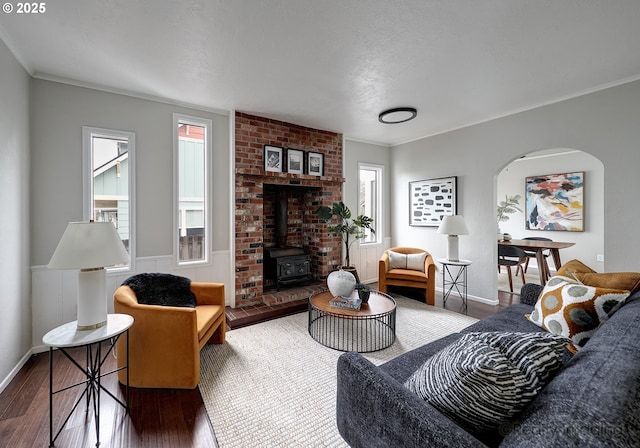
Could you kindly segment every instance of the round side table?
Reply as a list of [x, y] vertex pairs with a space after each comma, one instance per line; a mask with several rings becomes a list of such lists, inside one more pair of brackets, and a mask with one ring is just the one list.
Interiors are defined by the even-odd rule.
[[[49, 400], [50, 447], [54, 446], [55, 441], [77, 407], [81, 400], [85, 399], [87, 412], [92, 401], [95, 419], [96, 439], [96, 447], [100, 444], [99, 432], [100, 424], [100, 393], [102, 389], [128, 412], [129, 406], [128, 368], [129, 362], [128, 346], [129, 342], [128, 330], [134, 323], [133, 317], [125, 314], [108, 314], [106, 325], [95, 329], [87, 330], [78, 330], [77, 321], [69, 322], [50, 331], [43, 337], [43, 343], [49, 346], [49, 387], [50, 391]], [[81, 371], [86, 375], [86, 379], [79, 383], [62, 388], [56, 391], [53, 390], [53, 349], [57, 349], [62, 353]], [[53, 395], [81, 385], [85, 388], [83, 392], [77, 400], [55, 436], [53, 434]], [[112, 351], [118, 338], [126, 331], [127, 337], [127, 359], [124, 367], [105, 373], [101, 373], [101, 368], [107, 357]], [[126, 399], [124, 403], [107, 390], [101, 383], [101, 378], [123, 369], [127, 369]], [[86, 366], [83, 366], [70, 355], [65, 349], [82, 346], [86, 347]], [[111, 340], [109, 347], [104, 356], [102, 352], [102, 341]]]

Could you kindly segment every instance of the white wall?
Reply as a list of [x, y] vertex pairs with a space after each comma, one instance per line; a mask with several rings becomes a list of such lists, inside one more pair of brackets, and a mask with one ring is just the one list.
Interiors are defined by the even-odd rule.
[[[501, 232], [510, 233], [513, 238], [536, 237], [545, 237], [557, 241], [574, 242], [575, 246], [559, 251], [563, 262], [575, 258], [580, 259], [592, 268], [600, 272], [604, 271], [604, 262], [597, 261], [597, 254], [604, 254], [604, 167], [598, 159], [581, 151], [570, 152], [555, 152], [551, 154], [517, 159], [502, 170], [497, 179], [497, 196], [496, 203], [504, 199], [506, 195], [521, 194], [520, 208], [524, 211], [525, 187], [525, 178], [531, 176], [581, 171], [585, 171], [584, 204], [584, 232], [527, 230], [525, 226], [525, 213], [517, 212], [511, 215], [508, 221], [500, 223]], [[550, 262], [550, 268], [554, 271], [554, 265]], [[531, 265], [536, 265], [533, 259]]]
[[383, 193], [382, 202], [383, 215], [384, 219], [381, 223], [375, 222], [373, 227], [381, 238], [382, 244], [373, 245], [369, 244], [361, 246], [356, 242], [352, 247], [350, 254], [352, 264], [357, 267], [361, 282], [371, 282], [378, 281], [378, 261], [384, 250], [389, 247], [391, 230], [391, 211], [393, 207], [391, 203], [391, 149], [387, 146], [345, 139], [344, 144], [344, 176], [346, 180], [343, 187], [343, 201], [354, 213], [357, 209], [359, 189], [358, 184], [358, 163], [365, 163], [383, 166], [383, 184], [382, 189]]
[[[436, 228], [408, 226], [408, 181], [458, 175], [458, 212], [464, 215], [471, 234], [460, 238], [460, 256], [474, 261], [469, 270], [469, 295], [495, 299], [497, 295], [496, 268], [496, 224], [495, 220], [496, 176], [508, 162], [532, 151], [554, 148], [571, 148], [583, 151], [597, 157], [604, 165], [604, 271], [640, 271], [640, 261], [636, 248], [640, 246], [640, 232], [636, 231], [640, 212], [633, 195], [640, 190], [640, 82], [634, 82], [443, 134], [400, 145], [393, 148], [393, 196], [392, 243], [400, 245], [418, 245], [426, 248], [438, 258], [446, 255], [446, 237], [436, 234]], [[572, 257], [567, 248], [565, 260]]]
[[29, 207], [30, 200], [29, 139], [29, 88], [30, 78], [0, 39], [0, 145], [0, 202], [3, 212], [0, 221], [0, 282], [1, 286], [0, 304], [0, 393], [30, 355], [31, 343], [30, 262], [29, 258], [30, 248], [29, 230], [30, 226]]
[[[32, 86], [31, 155], [32, 159], [31, 194], [32, 244], [31, 256], [32, 270], [33, 306], [32, 345], [39, 349], [42, 336], [49, 330], [75, 318], [76, 288], [76, 271], [52, 271], [45, 268], [68, 222], [82, 219], [82, 125], [134, 132], [136, 137], [135, 165], [137, 258], [134, 271], [123, 273], [110, 273], [108, 279], [108, 296], [128, 276], [138, 272], [173, 272], [196, 280], [224, 282], [228, 301], [232, 297], [233, 287], [231, 265], [231, 182], [230, 117], [224, 114], [38, 79], [33, 79]], [[211, 264], [198, 267], [176, 267], [173, 255], [173, 112], [213, 120], [212, 189], [211, 193], [212, 221]]]

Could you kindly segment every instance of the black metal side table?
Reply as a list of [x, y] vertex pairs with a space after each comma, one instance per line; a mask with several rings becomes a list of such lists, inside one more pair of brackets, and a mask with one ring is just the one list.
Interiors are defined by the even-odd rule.
[[469, 260], [452, 261], [442, 258], [437, 260], [442, 266], [442, 281], [443, 303], [443, 308], [446, 308], [446, 303], [454, 288], [462, 301], [466, 313], [468, 307], [467, 282], [467, 267], [473, 263]]
[[[69, 322], [50, 331], [43, 338], [43, 343], [49, 346], [49, 387], [50, 391], [49, 400], [50, 413], [49, 417], [50, 431], [50, 447], [54, 446], [55, 441], [84, 397], [86, 400], [86, 409], [87, 413], [92, 402], [94, 411], [97, 447], [100, 443], [99, 433], [100, 397], [101, 390], [105, 392], [129, 412], [129, 338], [128, 331], [134, 321], [133, 317], [125, 314], [109, 314], [106, 325], [96, 329], [88, 330], [77, 330], [77, 321]], [[81, 371], [86, 375], [86, 379], [75, 384], [53, 391], [53, 349], [58, 349]], [[56, 394], [84, 384], [85, 389], [74, 404], [72, 409], [54, 436], [53, 419], [53, 396]], [[127, 335], [127, 342], [126, 365], [110, 372], [102, 373], [101, 368], [107, 357], [112, 352], [118, 339], [125, 331]], [[125, 404], [101, 384], [101, 378], [124, 369], [127, 371], [126, 398]], [[86, 346], [86, 367], [81, 366], [65, 349]], [[102, 342], [110, 339], [110, 345], [106, 353], [102, 355]]]

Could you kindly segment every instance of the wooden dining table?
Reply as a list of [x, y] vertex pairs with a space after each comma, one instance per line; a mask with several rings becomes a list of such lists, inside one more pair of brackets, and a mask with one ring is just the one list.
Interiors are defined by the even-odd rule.
[[498, 241], [498, 245], [510, 246], [514, 246], [522, 249], [526, 251], [535, 252], [540, 278], [540, 284], [543, 285], [546, 283], [546, 279], [550, 276], [547, 263], [545, 263], [543, 251], [549, 250], [553, 259], [556, 270], [557, 270], [562, 266], [559, 250], [573, 246], [576, 243], [570, 242], [547, 241], [541, 240], [526, 240], [512, 239], [508, 241]]

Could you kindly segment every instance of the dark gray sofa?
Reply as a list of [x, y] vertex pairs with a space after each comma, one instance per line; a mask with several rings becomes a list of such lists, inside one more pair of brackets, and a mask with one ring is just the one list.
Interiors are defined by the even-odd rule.
[[538, 448], [545, 447], [640, 447], [640, 292], [636, 292], [595, 334], [587, 344], [574, 356], [567, 354], [563, 368], [524, 411], [508, 425], [504, 425], [492, 435], [479, 437], [468, 432], [403, 386], [406, 379], [430, 357], [468, 332], [503, 331], [531, 332], [544, 331], [523, 317], [531, 312], [542, 287], [528, 283], [521, 290], [521, 304], [515, 304], [464, 329], [461, 333], [452, 334], [402, 355], [378, 367], [357, 353], [350, 352], [340, 356], [337, 367], [337, 426], [342, 436], [351, 447], [482, 447], [489, 446]]

